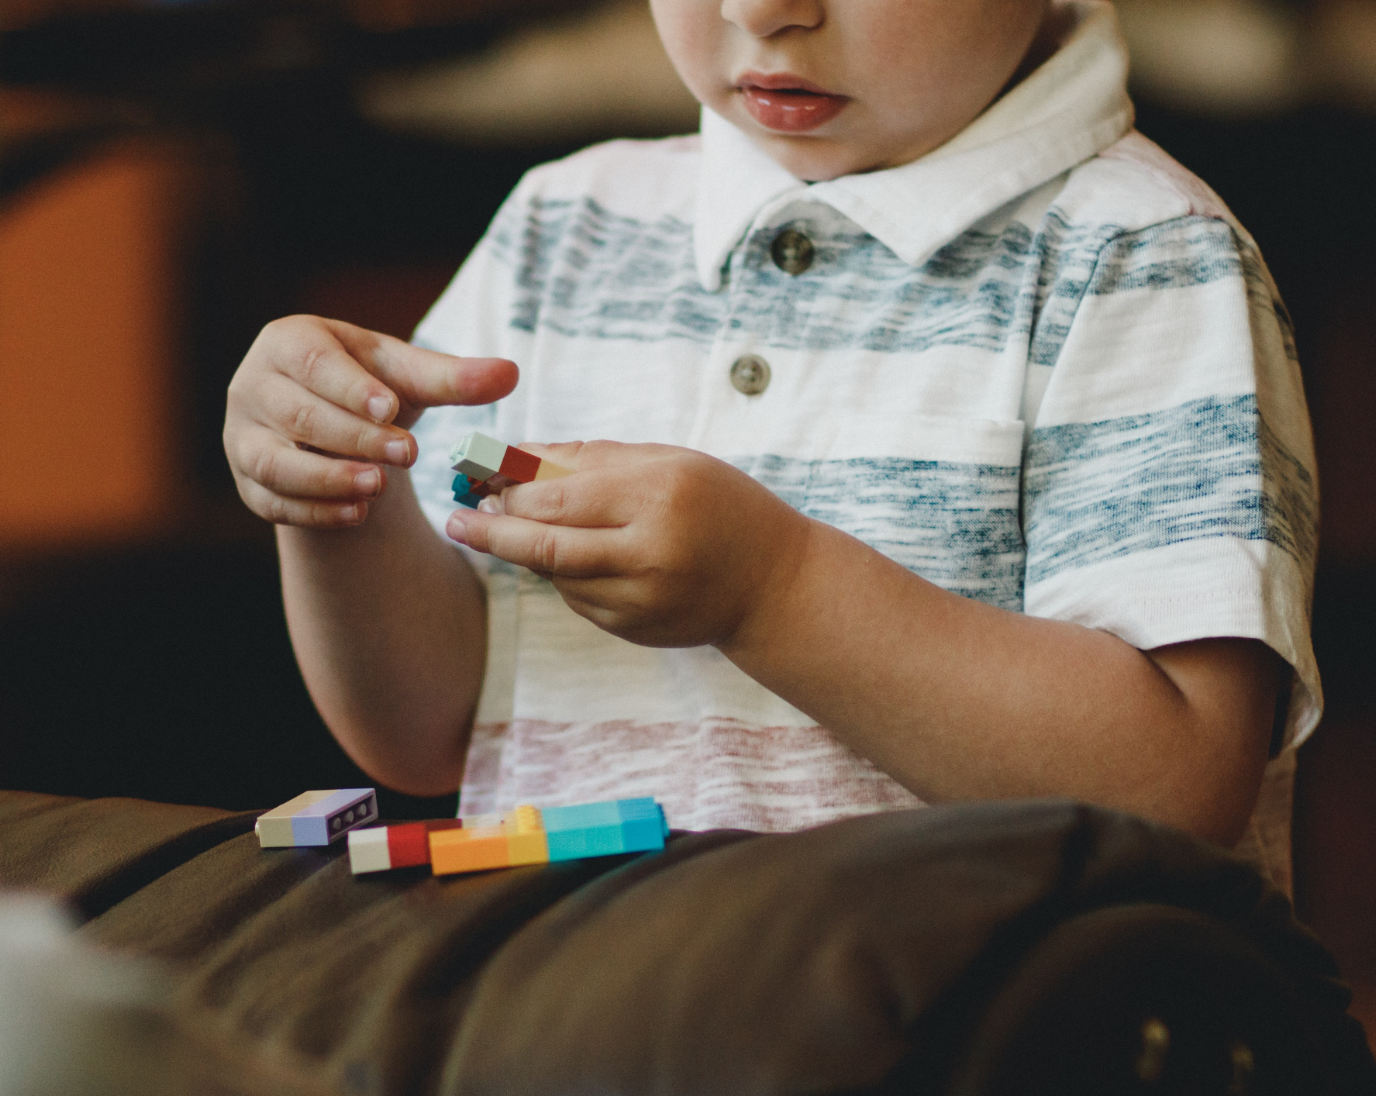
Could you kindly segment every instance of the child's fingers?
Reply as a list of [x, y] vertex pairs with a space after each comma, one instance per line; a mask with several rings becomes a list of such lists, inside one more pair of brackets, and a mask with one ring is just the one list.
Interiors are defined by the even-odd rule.
[[272, 493], [291, 498], [351, 501], [364, 501], [377, 497], [385, 486], [385, 472], [375, 465], [332, 457], [300, 449], [267, 430], [261, 428], [244, 441], [239, 465], [248, 477]]
[[407, 466], [416, 458], [416, 446], [411, 435], [395, 426], [376, 424], [319, 396], [284, 377], [273, 377], [264, 382], [261, 406], [264, 411], [259, 421], [286, 439], [349, 458]]
[[344, 502], [325, 500], [289, 498], [270, 491], [253, 481], [240, 481], [240, 496], [254, 513], [275, 524], [322, 528], [343, 528], [359, 525], [366, 517], [369, 504], [365, 501]]
[[460, 543], [539, 573], [577, 578], [595, 578], [619, 573], [625, 569], [613, 560], [611, 554], [621, 530], [554, 526], [507, 515], [497, 515], [468, 510], [460, 510], [451, 515], [446, 530], [450, 537]]
[[[400, 408], [398, 396], [358, 361], [340, 339], [341, 333], [361, 331], [351, 325], [312, 316], [289, 316], [269, 323], [254, 345], [254, 350], [261, 349], [268, 372], [290, 378], [304, 388], [337, 405], [378, 423], [390, 422]], [[230, 386], [231, 406], [236, 398], [236, 388], [252, 385], [254, 370], [237, 374]]]
[[637, 514], [641, 501], [632, 484], [627, 484], [624, 477], [603, 473], [556, 478], [512, 486], [500, 495], [500, 512], [512, 516], [560, 526], [599, 528], [622, 526], [630, 522]]
[[510, 360], [495, 358], [462, 358], [416, 346], [396, 338], [336, 321], [329, 321], [331, 329], [342, 345], [363, 367], [414, 407], [486, 404], [506, 396], [516, 385], [519, 370]]
[[398, 397], [377, 377], [366, 368], [326, 331], [319, 333], [310, 344], [294, 338], [277, 345], [272, 363], [277, 371], [292, 379], [303, 388], [331, 403], [378, 423], [389, 423], [399, 409]]

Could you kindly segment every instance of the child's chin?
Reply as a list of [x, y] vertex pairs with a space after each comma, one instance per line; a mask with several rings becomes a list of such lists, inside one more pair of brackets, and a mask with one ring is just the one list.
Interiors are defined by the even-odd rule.
[[840, 142], [817, 135], [796, 135], [780, 134], [757, 127], [753, 134], [758, 144], [782, 167], [801, 181], [810, 182], [823, 182], [846, 175], [872, 170], [863, 158]]

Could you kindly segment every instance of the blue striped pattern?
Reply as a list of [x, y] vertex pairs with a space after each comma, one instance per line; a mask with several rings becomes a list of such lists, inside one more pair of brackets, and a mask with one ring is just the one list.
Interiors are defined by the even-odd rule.
[[[916, 270], [835, 210], [809, 203], [795, 222], [814, 241], [816, 276], [792, 277], [778, 270], [768, 255], [777, 226], [756, 233], [733, 253], [726, 292], [705, 292], [695, 276], [692, 225], [669, 214], [648, 222], [612, 212], [593, 199], [538, 199], [506, 206], [487, 239], [495, 260], [511, 268], [517, 290], [509, 323], [520, 332], [550, 331], [585, 341], [618, 340], [648, 344], [680, 339], [702, 348], [739, 332], [770, 348], [828, 351], [915, 352], [945, 345], [1026, 355], [1028, 363], [1056, 367], [1071, 327], [1087, 298], [1241, 281], [1256, 311], [1278, 314], [1285, 354], [1295, 357], [1289, 322], [1254, 246], [1224, 221], [1194, 214], [1131, 231], [1111, 223], [1077, 224], [1053, 206], [1031, 230], [1005, 210], [964, 233]], [[945, 589], [1006, 608], [1022, 609], [1025, 586], [1105, 560], [1201, 538], [1228, 537], [1273, 543], [1309, 571], [1315, 554], [1316, 494], [1312, 477], [1260, 419], [1254, 395], [1200, 400], [1149, 414], [1040, 429], [1032, 433], [1023, 466], [895, 458], [820, 460], [762, 454], [736, 464], [805, 514], [837, 526]]]
[[1268, 541], [1290, 554], [1306, 570], [1312, 567], [1316, 546], [1316, 494], [1312, 476], [1272, 433], [1258, 415], [1255, 395], [1196, 400], [1163, 412], [1036, 430], [1029, 449], [1025, 481], [1029, 586], [1067, 569], [1208, 536]]
[[1024, 553], [1019, 523], [1019, 467], [968, 463], [882, 458], [813, 461], [764, 456], [751, 461], [737, 461], [740, 467], [801, 512], [842, 529], [925, 578], [953, 592], [1013, 610], [1021, 610]]
[[1112, 225], [1076, 226], [1053, 208], [1035, 233], [1016, 220], [993, 232], [977, 227], [958, 237], [916, 271], [876, 239], [859, 231], [842, 215], [813, 206], [797, 223], [815, 241], [814, 268], [825, 276], [795, 278], [778, 270], [768, 255], [776, 227], [757, 232], [736, 255], [729, 277], [749, 292], [709, 293], [700, 287], [693, 266], [692, 225], [671, 215], [649, 222], [615, 214], [593, 200], [534, 200], [524, 209], [512, 206], [495, 223], [489, 240], [494, 256], [514, 268], [518, 292], [510, 323], [529, 333], [540, 327], [571, 337], [649, 342], [680, 338], [704, 344], [724, 334], [746, 332], [779, 349], [917, 352], [940, 346], [969, 346], [998, 352], [1011, 342], [1030, 342], [1030, 361], [1053, 365], [1083, 297], [1138, 288], [1169, 289], [1237, 277], [1244, 271], [1239, 242], [1228, 224], [1202, 216], [1185, 217], [1133, 233]]

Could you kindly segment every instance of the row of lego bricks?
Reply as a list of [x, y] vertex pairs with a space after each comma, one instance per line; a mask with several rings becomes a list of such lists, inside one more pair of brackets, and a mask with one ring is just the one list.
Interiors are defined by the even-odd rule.
[[668, 829], [662, 806], [648, 797], [539, 809], [526, 804], [507, 814], [438, 820], [379, 827], [374, 788], [311, 790], [258, 817], [255, 827], [262, 848], [324, 846], [348, 834], [351, 866], [354, 874], [429, 864], [440, 874], [662, 849]]
[[504, 816], [484, 816], [434, 823], [417, 823], [353, 831], [349, 836], [350, 864], [354, 875], [430, 863], [435, 874], [448, 874], [662, 849], [669, 829], [662, 809], [652, 798], [639, 798], [543, 809], [523, 804]]
[[486, 495], [498, 493], [507, 486], [569, 475], [571, 470], [514, 446], [508, 445], [481, 433], [473, 432], [456, 444], [450, 454], [453, 470], [458, 473], [453, 482], [454, 501], [474, 509]]

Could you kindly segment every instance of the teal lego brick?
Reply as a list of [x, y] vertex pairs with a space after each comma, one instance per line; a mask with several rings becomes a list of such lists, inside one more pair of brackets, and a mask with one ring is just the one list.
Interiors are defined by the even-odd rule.
[[541, 816], [547, 836], [550, 862], [620, 853], [625, 851], [621, 817], [614, 800], [596, 803], [542, 809]]
[[602, 801], [598, 802], [560, 807], [549, 807], [542, 810], [543, 823], [547, 832], [561, 830], [619, 824], [622, 818], [617, 801]]
[[662, 807], [651, 797], [616, 801], [621, 823], [623, 848], [627, 853], [663, 849], [668, 830], [667, 823]]
[[482, 497], [474, 493], [472, 489], [473, 485], [471, 480], [461, 473], [455, 477], [452, 486], [454, 502], [467, 507], [476, 509]]

